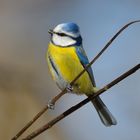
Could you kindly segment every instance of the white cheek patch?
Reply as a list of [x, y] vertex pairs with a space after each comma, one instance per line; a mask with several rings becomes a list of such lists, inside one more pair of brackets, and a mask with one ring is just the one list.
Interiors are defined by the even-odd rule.
[[69, 46], [74, 44], [77, 42], [75, 40], [69, 37], [65, 36], [60, 36], [56, 34], [54, 34], [52, 38], [52, 40], [54, 43], [56, 45], [66, 47], [64, 46]]

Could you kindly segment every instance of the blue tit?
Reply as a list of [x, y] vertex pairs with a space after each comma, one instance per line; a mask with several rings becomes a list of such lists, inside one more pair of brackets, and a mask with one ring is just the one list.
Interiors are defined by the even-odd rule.
[[[57, 25], [54, 29], [49, 31], [50, 35], [51, 33], [51, 39], [49, 44], [48, 47], [46, 55], [46, 59], [48, 63], [49, 69], [51, 73], [53, 79], [61, 90], [64, 90], [70, 83], [86, 66], [89, 62], [89, 61], [86, 54], [82, 44], [82, 39], [78, 25], [74, 23], [64, 23]], [[88, 96], [89, 96], [93, 94], [98, 91], [97, 90], [93, 74], [91, 67], [89, 67], [80, 78], [76, 81], [72, 87], [72, 92], [79, 95], [84, 94]], [[116, 119], [114, 117], [103, 102], [99, 96], [92, 100], [92, 103], [97, 111], [102, 122], [105, 126], [107, 126], [116, 125], [117, 123]]]

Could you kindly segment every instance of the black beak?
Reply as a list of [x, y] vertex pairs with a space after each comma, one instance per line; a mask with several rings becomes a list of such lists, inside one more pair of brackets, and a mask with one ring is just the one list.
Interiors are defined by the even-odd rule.
[[48, 33], [52, 35], [53, 34], [53, 30], [51, 28], [50, 30], [49, 28]]

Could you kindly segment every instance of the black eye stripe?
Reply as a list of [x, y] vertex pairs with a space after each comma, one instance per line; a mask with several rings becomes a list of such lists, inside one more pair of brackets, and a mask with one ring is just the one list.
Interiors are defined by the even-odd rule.
[[64, 33], [54, 33], [60, 36], [69, 36]]
[[75, 40], [77, 45], [81, 45], [82, 41], [82, 40], [81, 36], [77, 37], [73, 37], [64, 33], [58, 33], [53, 31], [53, 33], [58, 35], [62, 37], [69, 37], [74, 40]]
[[74, 39], [75, 38], [69, 35], [68, 34], [55, 32], [53, 30], [53, 33], [58, 35], [61, 36], [66, 36]]
[[52, 36], [52, 34], [56, 34], [60, 36], [67, 36], [73, 39], [75, 39], [75, 37], [73, 37], [67, 34], [63, 33], [59, 33], [54, 31], [50, 29], [49, 28], [48, 34], [49, 32]]
[[63, 37], [69, 37], [75, 40], [78, 39], [76, 38], [64, 33], [60, 33], [54, 32], [56, 34]]

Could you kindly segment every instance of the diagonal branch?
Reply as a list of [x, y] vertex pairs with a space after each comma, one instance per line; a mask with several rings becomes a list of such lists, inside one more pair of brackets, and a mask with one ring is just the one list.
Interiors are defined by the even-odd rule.
[[135, 20], [137, 21], [133, 21], [127, 24], [120, 29], [107, 43], [104, 47], [95, 57], [85, 68], [84, 70], [80, 72], [80, 75], [79, 73], [71, 83], [72, 86], [77, 80], [77, 78], [78, 80], [80, 76], [94, 63], [105, 51], [110, 45], [118, 36], [121, 32], [125, 30], [126, 28], [132, 24], [139, 22], [140, 22], [140, 20]]
[[[123, 31], [129, 26], [135, 23], [140, 22], [140, 20], [135, 20], [137, 21], [133, 21], [127, 24], [120, 29], [109, 41], [105, 46], [95, 57], [85, 68], [84, 70], [80, 72], [70, 84], [72, 86], [79, 78], [93, 63], [97, 60], [110, 45], [118, 36], [122, 31]], [[20, 137], [38, 118], [48, 110], [48, 105], [49, 104], [45, 105], [43, 109], [29, 122], [25, 125], [26, 126], [22, 128], [11, 140], [17, 140], [19, 136]], [[56, 96], [51, 100], [51, 104], [55, 104], [58, 99], [66, 93], [66, 89], [63, 90], [63, 91]]]
[[127, 77], [135, 72], [139, 69], [140, 69], [140, 64], [137, 65], [117, 78], [102, 88], [98, 91], [97, 90], [96, 94], [92, 95], [88, 98], [87, 98], [74, 106], [73, 106], [58, 116], [52, 120], [50, 121], [46, 124], [40, 128], [33, 132], [25, 138], [21, 139], [24, 140], [30, 140], [41, 134], [41, 133], [50, 128], [61, 120], [63, 119], [72, 113], [80, 108], [86, 104], [91, 100], [92, 100], [101, 94], [115, 85]]

